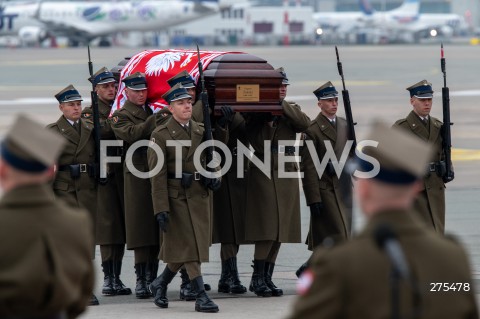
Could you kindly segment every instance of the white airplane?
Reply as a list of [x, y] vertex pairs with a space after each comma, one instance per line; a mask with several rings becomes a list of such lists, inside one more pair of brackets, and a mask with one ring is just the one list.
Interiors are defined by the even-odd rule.
[[455, 14], [438, 14], [420, 13], [420, 0], [404, 0], [401, 6], [392, 10], [380, 12], [375, 11], [368, 0], [359, 0], [360, 11], [356, 12], [318, 12], [314, 14], [314, 18], [317, 22], [320, 28], [329, 28], [339, 32], [349, 32], [357, 28], [380, 28], [386, 31], [391, 38], [405, 37], [409, 36], [411, 41], [415, 41], [422, 37], [426, 37], [440, 35], [451, 36], [455, 30], [467, 27], [466, 21], [462, 16]]
[[28, 42], [35, 41], [41, 41], [49, 35], [62, 36], [68, 37], [70, 44], [75, 45], [82, 43], [87, 43], [98, 37], [105, 37], [119, 32], [138, 31], [157, 31], [214, 13], [220, 9], [218, 0], [191, 1], [187, 0], [143, 1], [114, 1], [110, 2], [70, 1], [40, 1], [9, 3], [0, 7], [0, 36], [16, 34], [24, 41]]

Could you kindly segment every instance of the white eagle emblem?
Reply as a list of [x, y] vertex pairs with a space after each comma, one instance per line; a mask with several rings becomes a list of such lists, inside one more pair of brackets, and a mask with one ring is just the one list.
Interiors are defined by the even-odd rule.
[[167, 71], [174, 66], [176, 62], [180, 61], [184, 53], [174, 52], [166, 52], [153, 57], [146, 63], [145, 73], [150, 76], [159, 76], [162, 71], [166, 72]]

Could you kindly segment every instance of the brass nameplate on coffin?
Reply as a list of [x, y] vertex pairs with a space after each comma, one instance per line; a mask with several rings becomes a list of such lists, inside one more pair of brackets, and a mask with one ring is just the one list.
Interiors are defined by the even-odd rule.
[[259, 102], [260, 90], [260, 85], [256, 84], [239, 84], [237, 85], [236, 94], [236, 101], [239, 102]]

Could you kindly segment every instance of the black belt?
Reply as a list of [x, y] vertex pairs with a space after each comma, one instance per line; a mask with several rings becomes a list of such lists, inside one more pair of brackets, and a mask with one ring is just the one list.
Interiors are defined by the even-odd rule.
[[167, 178], [170, 179], [176, 179], [180, 180], [185, 177], [182, 176], [189, 175], [193, 175], [194, 180], [198, 181], [201, 179], [201, 175], [200, 172], [188, 173], [190, 172], [182, 172], [180, 176], [181, 177], [176, 177], [176, 174], [174, 173], [167, 173]]
[[91, 169], [90, 166], [94, 165], [92, 164], [72, 164], [70, 165], [59, 165], [57, 168], [58, 171], [69, 171], [73, 168], [77, 169], [76, 168], [75, 166], [79, 165], [78, 169], [80, 173], [88, 173], [89, 169]]
[[293, 146], [277, 145], [279, 146], [272, 145], [271, 148], [271, 152], [274, 154], [288, 154], [292, 155], [295, 154], [295, 147]]

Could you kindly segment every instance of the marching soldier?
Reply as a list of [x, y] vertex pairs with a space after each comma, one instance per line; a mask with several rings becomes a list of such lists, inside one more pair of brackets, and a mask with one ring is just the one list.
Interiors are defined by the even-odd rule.
[[[66, 202], [75, 207], [86, 208], [90, 214], [95, 229], [97, 194], [95, 176], [95, 146], [92, 132], [94, 126], [81, 118], [82, 107], [81, 104], [82, 98], [77, 90], [71, 84], [58, 93], [55, 96], [59, 103], [59, 108], [63, 115], [54, 123], [48, 125], [47, 128], [61, 134], [67, 141], [61, 154], [58, 160], [57, 170], [53, 184], [53, 189], [56, 197], [66, 201]], [[91, 305], [98, 305], [98, 299], [92, 294]], [[92, 258], [94, 258], [95, 253], [95, 243], [92, 244]]]
[[[167, 287], [180, 268], [184, 265], [196, 295], [195, 310], [201, 312], [218, 312], [219, 308], [208, 296], [204, 288], [203, 278], [201, 272], [201, 263], [209, 261], [209, 247], [211, 243], [211, 208], [210, 191], [205, 185], [206, 178], [201, 176], [194, 166], [194, 154], [200, 144], [204, 139], [204, 125], [191, 120], [192, 112], [191, 97], [179, 82], [162, 96], [169, 104], [169, 109], [172, 115], [166, 123], [157, 127], [151, 135], [151, 144], [159, 147], [165, 160], [163, 164], [151, 179], [153, 204], [156, 217], [163, 236], [160, 251], [160, 259], [167, 264], [163, 272], [151, 283], [150, 288], [154, 296], [154, 303], [161, 308], [168, 308]], [[148, 151], [149, 167], [153, 170], [160, 164], [156, 153], [151, 146]], [[177, 141], [181, 147], [181, 158], [177, 157], [177, 148], [167, 145], [167, 141]], [[201, 159], [203, 167], [205, 167], [205, 155]], [[176, 173], [179, 165], [181, 165], [181, 174]], [[185, 141], [192, 142], [185, 146]]]
[[[353, 205], [345, 202], [339, 178], [330, 160], [320, 177], [317, 173], [312, 155], [313, 150], [320, 161], [329, 156], [334, 155], [339, 161], [347, 141], [347, 124], [346, 120], [336, 115], [338, 103], [338, 93], [330, 81], [321, 86], [313, 92], [317, 98], [320, 112], [305, 132], [306, 138], [305, 144], [311, 142], [315, 149], [311, 150], [304, 144], [301, 156], [301, 171], [305, 173], [302, 182], [307, 204], [310, 208], [310, 229], [307, 239], [308, 249], [312, 250], [323, 242], [326, 238], [330, 238], [337, 242], [343, 241], [349, 237], [348, 210]], [[327, 154], [326, 142], [333, 146], [334, 154]]]
[[[366, 227], [358, 236], [343, 244], [329, 249], [320, 248], [315, 251], [310, 268], [302, 276], [303, 286], [290, 318], [348, 318], [469, 318], [474, 319], [478, 318], [473, 282], [467, 256], [461, 245], [450, 238], [439, 236], [421, 221], [412, 206], [415, 197], [421, 186], [424, 171], [432, 149], [430, 145], [396, 128], [388, 128], [386, 124], [376, 123], [368, 139], [379, 142], [377, 147], [364, 147], [362, 153], [376, 159], [377, 163], [358, 160], [357, 170], [368, 175], [358, 178], [354, 189], [363, 213], [368, 220]], [[444, 288], [450, 289], [452, 283], [458, 283], [455, 288], [447, 292]], [[369, 178], [375, 168], [379, 169], [378, 174]], [[442, 291], [432, 286], [436, 283], [440, 283]]]
[[440, 233], [444, 233], [445, 219], [445, 186], [442, 177], [446, 169], [442, 144], [441, 132], [443, 123], [430, 115], [432, 106], [433, 90], [431, 84], [425, 80], [423, 80], [407, 88], [410, 93], [410, 103], [413, 107], [413, 109], [406, 118], [396, 121], [394, 125], [408, 131], [417, 137], [434, 145], [434, 151], [428, 165], [428, 171], [423, 179], [423, 186], [414, 203], [414, 208], [425, 222], [436, 231]]
[[[131, 289], [126, 287], [120, 279], [122, 264], [125, 248], [126, 237], [125, 230], [123, 167], [122, 163], [109, 163], [107, 170], [107, 178], [97, 185], [97, 202], [96, 243], [100, 245], [100, 249], [102, 261], [102, 267], [104, 275], [104, 283], [102, 289], [102, 294], [107, 295], [128, 295], [132, 293]], [[93, 83], [98, 99], [98, 107], [101, 129], [101, 140], [116, 140], [109, 117], [111, 109], [116, 93], [116, 81], [113, 74], [107, 68], [103, 67], [94, 74], [89, 80]], [[122, 156], [122, 147], [107, 147], [107, 156]], [[82, 118], [89, 120], [93, 120], [93, 112], [91, 107], [87, 107], [82, 112]]]
[[[277, 70], [282, 74], [283, 78], [280, 94], [282, 101], [283, 115], [277, 116], [262, 113], [249, 116], [246, 120], [246, 130], [249, 141], [255, 152], [255, 156], [264, 161], [266, 152], [271, 154], [270, 170], [271, 178], [267, 177], [257, 165], [251, 165], [249, 169], [246, 216], [246, 240], [255, 242], [254, 265], [254, 270], [249, 290], [260, 296], [283, 296], [283, 290], [277, 287], [271, 280], [281, 243], [301, 242], [300, 215], [300, 194], [298, 182], [298, 178], [280, 176], [278, 171], [291, 174], [298, 171], [297, 163], [287, 162], [283, 168], [279, 169], [279, 156], [295, 156], [295, 148], [293, 144], [296, 139], [296, 134], [304, 131], [310, 125], [310, 119], [301, 110], [300, 106], [292, 102], [288, 102], [284, 99], [286, 95], [289, 83], [283, 68]], [[271, 149], [264, 149], [265, 141], [271, 141]], [[282, 141], [291, 141], [290, 145], [283, 145]]]
[[55, 200], [51, 187], [47, 186], [54, 174], [54, 164], [66, 141], [59, 135], [47, 130], [37, 123], [22, 115], [17, 118], [1, 145], [0, 174], [0, 185], [4, 193], [0, 201], [0, 254], [2, 258], [0, 264], [0, 318], [75, 318], [84, 311], [92, 295], [94, 280], [94, 271], [91, 259], [91, 250], [93, 242], [92, 223], [86, 210], [70, 207], [62, 201]]
[[[148, 171], [147, 146], [140, 146], [131, 154], [131, 159], [126, 158], [124, 165], [124, 196], [127, 249], [134, 249], [135, 269], [137, 278], [135, 292], [137, 298], [147, 298], [151, 296], [147, 286], [157, 277], [158, 263], [159, 236], [152, 204], [150, 180], [138, 175]], [[144, 73], [137, 72], [123, 79], [127, 100], [122, 107], [113, 114], [112, 121], [112, 128], [117, 138], [124, 141], [124, 148], [129, 156], [128, 150], [135, 142], [148, 140], [156, 125], [152, 110], [146, 105], [147, 93], [147, 83]]]

